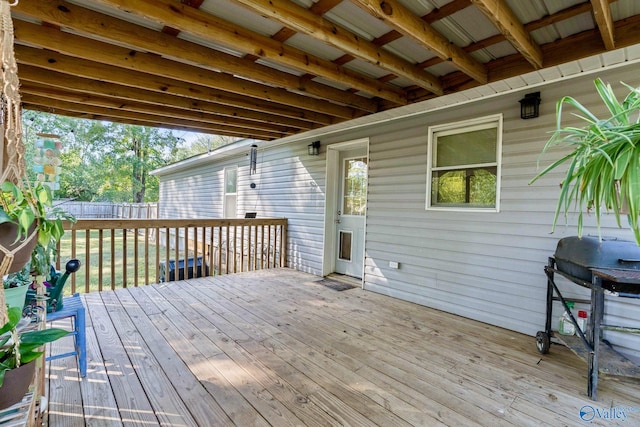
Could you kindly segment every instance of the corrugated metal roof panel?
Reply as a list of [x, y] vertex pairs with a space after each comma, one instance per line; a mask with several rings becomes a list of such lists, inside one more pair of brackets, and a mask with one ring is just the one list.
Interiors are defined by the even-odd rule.
[[284, 43], [286, 44], [306, 52], [313, 52], [313, 55], [321, 58], [332, 61], [344, 55], [343, 51], [335, 48], [323, 42], [301, 33], [297, 33], [290, 38]]
[[177, 37], [191, 42], [209, 47], [209, 48], [217, 50], [237, 57], [241, 57], [245, 55], [245, 53], [235, 50], [229, 48], [220, 44], [214, 43], [208, 40], [206, 40], [199, 36], [184, 32], [180, 32]]
[[263, 59], [259, 59], [255, 61], [255, 62], [259, 64], [268, 66], [275, 69], [297, 76], [301, 76], [305, 74], [305, 73], [297, 70], [290, 67], [287, 67], [279, 63], [275, 63], [275, 62]]
[[584, 13], [568, 19], [561, 22], [561, 25], [557, 23], [554, 26], [559, 33], [562, 38], [563, 38], [589, 30], [597, 28], [592, 15], [589, 11], [588, 13]]
[[364, 74], [368, 76], [377, 79], [390, 73], [382, 69], [365, 61], [357, 59], [348, 62], [344, 67], [358, 72]]
[[278, 23], [267, 19], [241, 6], [225, 0], [205, 0], [199, 9], [218, 17], [265, 36], [271, 36], [280, 30], [283, 26]]
[[[545, 15], [548, 14], [553, 14], [570, 7], [575, 5], [580, 4], [585, 2], [585, 0], [533, 0], [538, 3], [539, 3], [544, 7], [546, 11]], [[516, 8], [522, 3], [528, 3], [516, 0], [509, 0], [508, 2], [512, 8]]]
[[499, 32], [482, 12], [476, 8], [468, 7], [446, 18], [434, 23], [433, 27], [440, 32], [451, 41], [460, 46], [465, 46], [471, 43], [499, 34]]
[[616, 20], [622, 19], [631, 16], [635, 15], [640, 14], [640, 2], [637, 0], [618, 0], [610, 5], [611, 10], [613, 19]]
[[[492, 59], [500, 58], [517, 53], [517, 51], [509, 41], [505, 40], [501, 42], [487, 47], [477, 52], [483, 52], [487, 55]], [[482, 62], [487, 62], [486, 60]]]
[[412, 63], [420, 63], [435, 56], [433, 52], [427, 50], [416, 42], [408, 38], [404, 37], [387, 44], [383, 48], [399, 56]]
[[359, 7], [348, 1], [344, 1], [323, 16], [324, 18], [350, 31], [367, 40], [372, 40], [392, 30], [388, 26], [378, 19], [365, 12]]
[[437, 76], [443, 76], [452, 72], [459, 71], [459, 69], [454, 66], [450, 61], [444, 61], [440, 63], [427, 68], [427, 71]]
[[120, 19], [131, 22], [144, 27], [156, 30], [161, 30], [165, 23], [159, 23], [155, 21], [141, 17], [119, 9], [115, 9], [97, 2], [89, 0], [69, 0], [69, 3], [73, 4]]
[[313, 81], [321, 83], [326, 85], [332, 87], [342, 90], [346, 90], [349, 89], [349, 86], [343, 85], [337, 82], [319, 77], [315, 77], [314, 76]]
[[[436, 8], [433, 2], [426, 0], [399, 0], [399, 4], [400, 3], [415, 14], [421, 17], [427, 14]], [[446, 4], [447, 1], [440, 3]]]
[[396, 77], [396, 78], [388, 82], [391, 84], [398, 87], [403, 88], [407, 88], [415, 85], [415, 83], [409, 79], [408, 78], [400, 77]]

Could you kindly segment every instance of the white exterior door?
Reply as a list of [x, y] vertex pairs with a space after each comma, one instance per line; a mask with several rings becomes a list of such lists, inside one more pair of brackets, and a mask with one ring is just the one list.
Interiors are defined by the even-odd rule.
[[338, 210], [336, 214], [336, 249], [335, 272], [359, 278], [363, 276], [365, 216], [366, 212], [368, 164], [366, 154], [350, 151], [342, 153], [341, 157], [339, 198], [337, 204]]

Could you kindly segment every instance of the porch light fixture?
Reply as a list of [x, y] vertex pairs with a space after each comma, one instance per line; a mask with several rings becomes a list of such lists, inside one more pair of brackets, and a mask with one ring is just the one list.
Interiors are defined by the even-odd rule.
[[311, 156], [315, 156], [319, 155], [320, 149], [320, 141], [315, 141], [308, 145], [308, 154]]
[[536, 92], [534, 93], [525, 94], [525, 97], [519, 101], [521, 105], [521, 119], [528, 119], [535, 118], [539, 116], [539, 106], [541, 101], [540, 96], [540, 92]]

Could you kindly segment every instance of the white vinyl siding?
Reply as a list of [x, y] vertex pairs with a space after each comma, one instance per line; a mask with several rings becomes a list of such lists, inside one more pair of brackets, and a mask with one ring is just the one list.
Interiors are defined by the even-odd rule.
[[[524, 94], [516, 92], [366, 127], [339, 132], [322, 139], [322, 145], [369, 137], [369, 148], [364, 285], [366, 289], [531, 335], [544, 328], [546, 288], [544, 269], [560, 238], [576, 234], [576, 216], [570, 215], [566, 227], [561, 218], [555, 234], [550, 234], [562, 171], [553, 172], [532, 185], [528, 184], [538, 171], [539, 154], [555, 125], [555, 100], [562, 95], [573, 95], [595, 113], [605, 109], [597, 103], [591, 75], [539, 87], [542, 100], [540, 118], [520, 120], [518, 101]], [[214, 163], [161, 177], [161, 205], [163, 214], [173, 217], [222, 217], [223, 167], [238, 164], [238, 212], [257, 211], [259, 217], [285, 217], [289, 219], [288, 253], [290, 267], [321, 275], [323, 259], [325, 197], [334, 196], [325, 194], [326, 169], [324, 149], [320, 156], [307, 156], [308, 140], [261, 149], [257, 174], [249, 176], [246, 152]], [[499, 212], [426, 210], [428, 127], [497, 114], [503, 115]], [[638, 300], [607, 297], [605, 322], [638, 327], [640, 304]], [[640, 336], [605, 331], [605, 336], [620, 350], [640, 360]], [[640, 86], [635, 66], [600, 72], [599, 76], [621, 92], [620, 81]], [[604, 215], [603, 234], [628, 239], [634, 238], [628, 228], [618, 229], [613, 217]], [[558, 281], [566, 296], [584, 297], [585, 290], [567, 281]], [[542, 168], [559, 157], [562, 151], [553, 149], [540, 159]], [[593, 217], [585, 217], [585, 233], [596, 233]], [[399, 268], [389, 268], [390, 262], [399, 263]], [[532, 337], [531, 352], [536, 353], [535, 342]], [[249, 189], [253, 181], [257, 188]]]
[[[424, 116], [381, 126], [371, 132], [364, 288], [531, 335], [545, 328], [546, 277], [543, 269], [561, 237], [576, 235], [576, 218], [570, 215], [568, 227], [561, 219], [555, 233], [550, 233], [562, 172], [557, 172], [531, 185], [527, 184], [538, 172], [537, 164], [541, 150], [555, 125], [555, 99], [560, 93], [575, 96], [589, 108], [599, 109], [591, 77], [540, 88], [543, 100], [540, 117], [532, 120], [519, 119], [518, 94], [429, 113]], [[499, 212], [480, 212], [425, 210], [426, 193], [427, 136], [425, 126], [464, 120], [476, 117], [479, 110], [484, 114], [504, 114]], [[605, 322], [639, 327], [640, 305], [638, 300], [607, 297]], [[605, 332], [605, 336], [620, 350], [640, 360], [640, 336]], [[633, 235], [627, 228], [619, 229], [611, 216], [605, 215], [603, 234], [633, 240]], [[640, 83], [631, 68], [624, 77], [612, 72], [602, 78], [612, 82]], [[561, 288], [568, 296], [585, 297], [585, 289], [566, 281], [559, 280]], [[541, 158], [541, 168], [562, 155], [558, 149]], [[585, 219], [585, 233], [596, 234], [594, 218]], [[400, 269], [389, 268], [389, 262], [399, 262]], [[556, 306], [554, 326], [561, 311]], [[532, 353], [537, 351], [532, 339]]]
[[[248, 157], [246, 152], [178, 172], [160, 176], [161, 200], [161, 218], [223, 218], [224, 168], [237, 166], [237, 215], [243, 218], [246, 212], [257, 212], [257, 218], [288, 218], [288, 259], [290, 268], [321, 275], [324, 208], [325, 165], [324, 154], [317, 156], [307, 156], [307, 142], [293, 146], [289, 144], [259, 151], [257, 173], [250, 175]], [[255, 183], [255, 188], [251, 188], [251, 183]]]

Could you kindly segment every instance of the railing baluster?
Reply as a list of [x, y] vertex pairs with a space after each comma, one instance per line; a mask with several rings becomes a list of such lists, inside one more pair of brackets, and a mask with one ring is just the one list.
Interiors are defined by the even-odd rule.
[[267, 266], [272, 267], [271, 260], [271, 226], [267, 224]]
[[[76, 250], [77, 244], [76, 246], [77, 239], [76, 230], [72, 230], [71, 233], [71, 259], [76, 259], [77, 253], [76, 255]], [[75, 274], [70, 278], [72, 279], [71, 284], [71, 291], [73, 295], [76, 291], [76, 279]], [[88, 278], [87, 273], [85, 273], [85, 280], [88, 281], [89, 277]]]
[[164, 282], [168, 282], [169, 280], [169, 270], [170, 264], [169, 266], [170, 256], [170, 231], [169, 227], [165, 227], [164, 231], [165, 235], [165, 265], [164, 278]]
[[225, 247], [225, 251], [226, 255], [225, 260], [225, 274], [229, 274], [229, 264], [230, 266], [229, 257], [229, 252], [230, 246], [229, 242], [230, 236], [230, 227], [226, 226], [225, 228], [226, 232]]
[[98, 248], [98, 290], [102, 292], [103, 280], [103, 240], [104, 230], [100, 229], [98, 232], [98, 241], [99, 239]]
[[85, 288], [85, 292], [88, 293], [90, 289], [90, 282], [89, 278], [91, 261], [90, 256], [90, 251], [91, 247], [90, 242], [90, 237], [91, 230], [86, 230], [85, 233]]
[[233, 273], [237, 273], [237, 260], [238, 254], [237, 250], [238, 248], [237, 233], [238, 229], [237, 226], [233, 226]]
[[202, 251], [203, 276], [208, 276], [212, 274], [210, 268], [208, 272], [205, 268], [205, 263], [209, 266], [212, 264], [208, 263], [207, 256], [208, 253], [207, 248], [207, 239], [206, 241], [207, 231], [205, 226], [201, 227], [201, 241], [203, 242]]
[[218, 258], [218, 274], [222, 275], [223, 274], [222, 269], [222, 226], [218, 226], [217, 229], [217, 234], [218, 240], [217, 244]]
[[[135, 219], [97, 220], [80, 220], [74, 224], [66, 223], [65, 230], [71, 230], [59, 246], [59, 255], [63, 261], [84, 255], [84, 283], [80, 292], [87, 292], [108, 289], [104, 284], [107, 277], [104, 270], [109, 266], [110, 272], [111, 289], [147, 284], [154, 279], [153, 268], [155, 272], [155, 282], [161, 281], [160, 264], [164, 263], [164, 280], [168, 281], [170, 272], [176, 281], [182, 272], [184, 278], [196, 276], [199, 268], [203, 276], [208, 270], [210, 275], [249, 271], [286, 265], [286, 219], [221, 219], [185, 220]], [[71, 277], [71, 292], [77, 292], [78, 284], [75, 280], [83, 280], [82, 276], [76, 274]], [[85, 243], [84, 254], [78, 254], [78, 245]], [[80, 230], [85, 231], [84, 240], [78, 239]], [[131, 244], [128, 231], [132, 231], [135, 241]], [[106, 239], [105, 230], [108, 230], [110, 238]], [[129, 283], [129, 274], [133, 274], [133, 280]], [[165, 235], [164, 240], [160, 236], [162, 231]], [[127, 253], [130, 248], [134, 254]], [[179, 261], [183, 262], [181, 271]], [[172, 272], [170, 262], [174, 263]], [[191, 257], [193, 262], [189, 265]]]
[[240, 266], [240, 271], [243, 272], [245, 271], [244, 265], [245, 261], [245, 247], [244, 243], [245, 229], [246, 225], [243, 224], [241, 227], [240, 246], [241, 259]]
[[[123, 283], [122, 284], [123, 288], [127, 288], [127, 264], [128, 266], [127, 257], [127, 252], [128, 248], [127, 241], [127, 230], [126, 228], [122, 229], [123, 252], [123, 280], [122, 278]], [[131, 209], [130, 212], [131, 214]]]
[[260, 268], [264, 270], [264, 258], [265, 238], [265, 226], [263, 225], [260, 227], [261, 231], [261, 237], [260, 252], [261, 250], [260, 257]]
[[179, 248], [180, 244], [179, 235], [179, 229], [177, 226], [175, 229], [174, 250], [174, 255], [175, 253], [174, 260], [174, 281], [178, 279], [177, 273], [179, 256]]
[[215, 254], [214, 245], [214, 228], [212, 227], [208, 227], [209, 233], [209, 243], [208, 254], [210, 269], [210, 275], [215, 275], [215, 271], [214, 258]]
[[115, 233], [115, 229], [111, 229], [110, 250], [110, 257], [111, 289], [114, 290], [115, 288]]
[[134, 243], [134, 267], [133, 271], [134, 279], [134, 287], [138, 287], [138, 281], [139, 259], [139, 248], [138, 229], [134, 229], [133, 231]]
[[149, 229], [145, 227], [144, 232], [144, 259], [145, 271], [144, 275], [145, 279], [144, 283], [147, 284], [149, 283], [149, 262]]
[[153, 228], [153, 233], [152, 238], [154, 241], [155, 248], [154, 259], [155, 266], [154, 271], [155, 269], [155, 273], [154, 280], [155, 278], [155, 283], [159, 283], [159, 274], [160, 252], [160, 245], [159, 228]]

